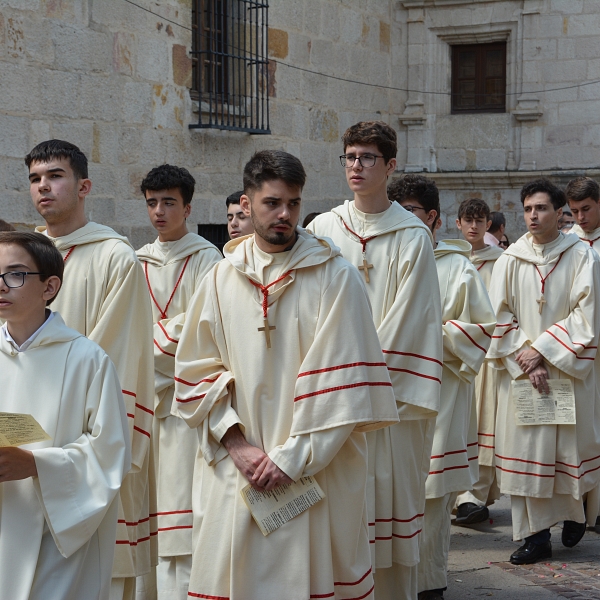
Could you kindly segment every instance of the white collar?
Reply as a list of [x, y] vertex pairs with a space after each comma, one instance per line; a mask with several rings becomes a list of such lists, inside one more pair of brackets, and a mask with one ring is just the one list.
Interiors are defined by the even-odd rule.
[[1, 328], [2, 332], [5, 338], [17, 352], [24, 352], [29, 348], [36, 338], [40, 333], [48, 324], [54, 317], [54, 313], [48, 309], [47, 310], [49, 314], [43, 324], [20, 346], [16, 343], [10, 334], [6, 322]]

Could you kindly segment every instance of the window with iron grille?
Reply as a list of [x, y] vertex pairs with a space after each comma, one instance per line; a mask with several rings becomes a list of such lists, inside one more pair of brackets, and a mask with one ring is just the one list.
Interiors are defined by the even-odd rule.
[[227, 225], [215, 224], [197, 224], [198, 234], [206, 239], [217, 247], [222, 252], [224, 246], [229, 240]]
[[452, 114], [469, 113], [502, 113], [506, 111], [506, 41], [487, 44], [461, 45], [452, 45], [452, 101], [451, 110]]
[[189, 128], [211, 128], [243, 131], [256, 134], [269, 134], [269, 112], [268, 33], [268, 2], [253, 0], [192, 0], [192, 18], [193, 30], [192, 43], [193, 77], [191, 96], [199, 102], [198, 123], [191, 124]]

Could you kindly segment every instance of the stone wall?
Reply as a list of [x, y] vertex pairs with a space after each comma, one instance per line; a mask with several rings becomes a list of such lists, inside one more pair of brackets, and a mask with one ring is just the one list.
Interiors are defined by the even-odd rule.
[[[485, 198], [493, 208], [505, 211], [514, 237], [523, 231], [517, 192], [526, 176], [542, 173], [563, 181], [576, 171], [595, 173], [600, 163], [600, 85], [578, 85], [600, 78], [597, 35], [600, 13], [597, 3], [573, 0], [271, 0], [269, 22], [271, 136], [214, 130], [190, 130], [187, 125], [198, 120], [188, 90], [191, 78], [191, 0], [136, 0], [157, 14], [153, 15], [123, 0], [0, 0], [0, 217], [30, 227], [41, 221], [30, 203], [23, 157], [37, 142], [56, 136], [76, 143], [88, 154], [93, 188], [87, 204], [89, 216], [130, 236], [136, 247], [152, 238], [138, 184], [150, 168], [166, 161], [189, 168], [198, 182], [190, 225], [225, 222], [224, 197], [241, 187], [242, 166], [257, 148], [281, 148], [300, 157], [308, 171], [304, 213], [327, 210], [348, 196], [343, 170], [339, 164], [340, 136], [349, 125], [363, 119], [382, 119], [397, 129], [399, 137], [398, 171], [426, 171], [437, 180], [442, 192], [444, 220], [443, 237], [455, 236], [454, 217], [459, 201], [473, 195]], [[449, 48], [452, 43], [501, 40], [507, 39], [508, 104], [505, 114], [451, 115], [449, 95], [427, 93], [450, 89]], [[295, 69], [287, 65], [324, 73], [327, 77]], [[334, 77], [370, 83], [366, 86], [342, 81]]]
[[[188, 92], [191, 76], [191, 0], [137, 1], [163, 17], [155, 16], [122, 0], [0, 0], [0, 132], [0, 217], [28, 227], [41, 222], [30, 202], [24, 156], [34, 144], [54, 136], [78, 144], [89, 158], [93, 188], [86, 205], [90, 218], [110, 225], [129, 236], [136, 247], [154, 237], [139, 190], [140, 181], [150, 168], [167, 161], [190, 169], [198, 184], [189, 228], [198, 223], [225, 223], [225, 197], [240, 188], [243, 165], [258, 148], [281, 148], [300, 157], [308, 172], [304, 212], [327, 210], [348, 196], [343, 171], [339, 163], [341, 133], [351, 124], [367, 117], [397, 122], [392, 116], [403, 100], [402, 93], [349, 84], [291, 69], [280, 63], [272, 64], [271, 135], [252, 135], [238, 132], [188, 129], [188, 124], [197, 120]], [[378, 0], [351, 1], [278, 0], [270, 3], [270, 54], [273, 59], [309, 69], [385, 85], [403, 84], [398, 74], [402, 53], [392, 52], [391, 3]]]

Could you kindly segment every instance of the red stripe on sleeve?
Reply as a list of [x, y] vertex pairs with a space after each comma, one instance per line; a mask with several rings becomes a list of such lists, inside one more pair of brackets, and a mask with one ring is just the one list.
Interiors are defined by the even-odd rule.
[[388, 350], [381, 350], [385, 354], [390, 354], [403, 356], [407, 356], [416, 358], [433, 362], [438, 364], [443, 368], [443, 362], [434, 358], [412, 353], [396, 351]]
[[180, 343], [179, 342], [168, 335], [168, 334], [165, 328], [160, 321], [157, 323], [159, 327], [163, 332], [165, 336], [167, 339], [168, 340], [176, 344]]
[[473, 344], [485, 354], [487, 352], [483, 347], [476, 343], [474, 339], [460, 326], [455, 322], [451, 320], [446, 322], [450, 323], [460, 330]]
[[154, 416], [154, 411], [143, 406], [138, 403], [135, 404], [136, 408], [137, 408], [148, 413], [153, 416]]
[[168, 356], [175, 357], [175, 354], [171, 353], [168, 352], [161, 347], [156, 340], [155, 338], [154, 341], [154, 345], [164, 354]]
[[575, 355], [577, 359], [586, 360], [590, 360], [594, 361], [596, 359], [593, 357], [584, 357], [578, 356], [576, 352], [571, 348], [568, 347], [568, 346], [552, 333], [548, 330], [546, 330], [546, 334], [547, 333], [569, 351]]
[[134, 425], [134, 427], [133, 429], [144, 435], [145, 435], [149, 438], [151, 437], [150, 433]]
[[338, 386], [317, 391], [302, 395], [294, 398], [294, 402], [308, 398], [328, 393], [333, 392], [362, 387], [375, 387], [379, 386], [388, 387], [392, 387], [391, 382], [361, 382], [359, 383], [350, 384], [342, 386]]
[[311, 375], [340, 370], [362, 366], [373, 367], [387, 367], [387, 364], [384, 362], [380, 363], [359, 362], [355, 363], [352, 363], [341, 365], [300, 373], [297, 378], [299, 378]]
[[213, 378], [209, 378], [203, 379], [196, 383], [189, 382], [185, 380], [181, 379], [177, 377], [174, 377], [174, 381], [178, 382], [185, 385], [192, 387], [194, 387], [203, 383], [212, 383], [216, 381], [220, 376], [219, 374], [217, 377]]

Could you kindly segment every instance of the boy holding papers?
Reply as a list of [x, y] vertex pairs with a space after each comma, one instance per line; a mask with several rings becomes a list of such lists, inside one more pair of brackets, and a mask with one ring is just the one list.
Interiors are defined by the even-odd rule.
[[60, 315], [47, 308], [60, 290], [64, 266], [62, 257], [48, 238], [36, 233], [4, 232], [0, 234], [0, 317], [5, 323], [0, 329], [0, 370], [3, 382], [0, 398], [0, 412], [31, 415], [47, 434], [46, 440], [17, 447], [0, 447], [0, 597], [20, 600], [48, 598], [67, 600], [73, 598], [108, 599], [115, 543], [118, 504], [116, 500], [124, 476], [131, 467], [127, 423], [120, 386], [114, 366], [104, 351], [82, 335], [66, 326]]

